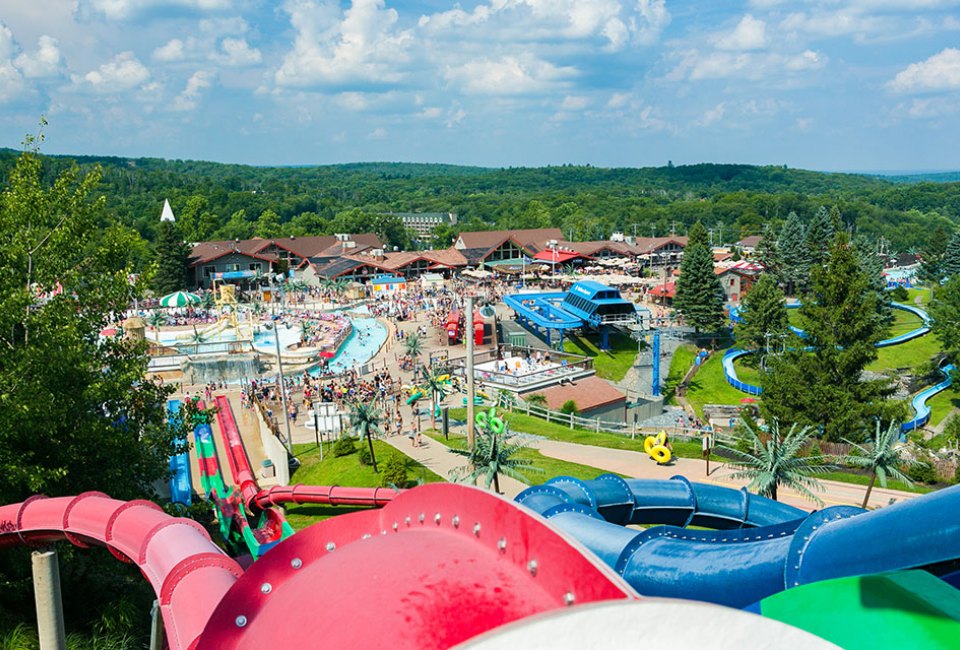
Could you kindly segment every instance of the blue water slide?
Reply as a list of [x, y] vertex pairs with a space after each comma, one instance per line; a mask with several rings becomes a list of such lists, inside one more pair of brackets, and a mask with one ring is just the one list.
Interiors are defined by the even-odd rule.
[[[589, 482], [563, 476], [520, 493], [515, 500], [545, 517], [586, 546], [644, 595], [697, 599], [741, 608], [786, 588], [829, 578], [921, 567], [960, 558], [960, 485], [872, 512], [849, 506], [831, 507], [813, 514], [739, 490], [689, 482], [680, 476], [668, 481], [625, 479], [606, 474]], [[623, 527], [627, 524], [657, 525], [642, 531]], [[625, 488], [633, 498], [632, 509], [625, 502]], [[685, 526], [713, 527], [718, 530], [692, 530]]]
[[948, 364], [941, 367], [940, 370], [945, 376], [944, 380], [917, 393], [911, 400], [911, 405], [916, 415], [910, 420], [901, 424], [901, 432], [905, 433], [913, 431], [926, 425], [930, 419], [931, 411], [928, 400], [952, 385], [952, 372], [956, 367], [952, 364]]
[[[171, 456], [169, 460], [169, 468], [172, 474], [169, 480], [170, 498], [172, 503], [180, 503], [188, 506], [192, 504], [192, 488], [189, 452], [184, 450], [182, 453]], [[167, 420], [172, 422], [180, 418], [181, 404], [180, 400], [167, 400]], [[187, 439], [185, 435], [177, 440], [178, 444], [186, 445]]]

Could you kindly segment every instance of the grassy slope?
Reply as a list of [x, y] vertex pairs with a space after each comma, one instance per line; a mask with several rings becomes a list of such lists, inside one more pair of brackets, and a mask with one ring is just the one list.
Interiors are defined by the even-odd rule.
[[[708, 404], [740, 404], [742, 399], [747, 398], [746, 394], [735, 389], [727, 383], [723, 373], [722, 364], [723, 350], [719, 350], [707, 360], [691, 381], [686, 398], [701, 418], [703, 414], [703, 405]], [[748, 369], [741, 375], [740, 371], [744, 368], [741, 364], [738, 368], [738, 375], [743, 380], [747, 381], [753, 377]]]
[[929, 426], [935, 426], [941, 423], [953, 410], [960, 407], [960, 395], [954, 390], [948, 389], [932, 397], [927, 402], [931, 409], [931, 417], [929, 422]]
[[676, 405], [675, 391], [677, 386], [682, 380], [686, 373], [692, 365], [697, 353], [697, 346], [690, 344], [682, 344], [676, 349], [672, 358], [668, 373], [665, 380], [665, 388], [664, 392], [666, 399], [666, 403]]
[[593, 358], [597, 376], [608, 380], [617, 381], [622, 379], [633, 364], [638, 351], [638, 343], [627, 336], [613, 335], [609, 338], [611, 349], [607, 351], [601, 351], [597, 346], [598, 341], [595, 336], [585, 337], [573, 334], [567, 337], [564, 342], [564, 351]]
[[[360, 465], [357, 453], [337, 458], [332, 455], [331, 445], [324, 445], [324, 460], [320, 462], [319, 451], [314, 444], [295, 445], [295, 452], [302, 465], [291, 478], [292, 482], [310, 485], [337, 485], [351, 487], [374, 487], [380, 485], [380, 475], [373, 472], [372, 467]], [[305, 504], [287, 506], [287, 518], [293, 527], [298, 530], [329, 517], [365, 509], [359, 508]], [[410, 459], [384, 442], [375, 440], [374, 448], [379, 468], [390, 456], [399, 456], [407, 462], [408, 474], [411, 480], [421, 480], [425, 482], [439, 482], [445, 480], [417, 462]]]

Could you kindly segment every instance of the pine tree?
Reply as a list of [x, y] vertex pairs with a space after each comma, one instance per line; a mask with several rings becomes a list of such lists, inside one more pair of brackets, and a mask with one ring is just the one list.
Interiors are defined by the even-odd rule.
[[779, 278], [785, 286], [787, 295], [793, 295], [808, 284], [810, 269], [810, 253], [807, 244], [807, 234], [803, 223], [795, 212], [790, 212], [777, 241], [776, 246], [779, 262]]
[[939, 284], [944, 278], [944, 266], [947, 245], [950, 239], [950, 233], [939, 223], [934, 229], [926, 243], [920, 252], [921, 263], [918, 276], [921, 281], [934, 285]]
[[736, 326], [735, 333], [738, 347], [756, 350], [758, 359], [761, 363], [769, 352], [773, 343], [788, 331], [788, 320], [784, 296], [775, 277], [768, 273], [763, 275], [744, 299], [741, 312], [742, 322]]
[[[884, 337], [886, 327], [879, 310], [880, 300], [861, 268], [845, 233], [840, 233], [835, 239], [826, 264], [814, 268], [811, 273], [811, 298], [805, 300], [800, 310], [800, 326], [808, 335], [804, 341], [796, 340], [783, 355], [768, 362], [769, 371], [764, 379], [763, 413], [765, 417], [818, 426], [828, 440], [850, 439], [863, 440], [870, 418], [879, 416], [887, 420], [899, 417], [902, 405], [885, 400], [890, 392], [888, 380], [864, 380], [861, 375], [866, 366], [877, 357], [875, 343]], [[805, 351], [804, 346], [812, 346], [812, 352]]]
[[190, 252], [189, 246], [183, 242], [174, 223], [169, 221], [161, 221], [155, 248], [156, 273], [153, 280], [154, 290], [161, 295], [184, 289], [187, 284], [187, 262]]
[[888, 325], [893, 323], [893, 312], [886, 294], [886, 281], [883, 275], [883, 260], [876, 252], [877, 246], [874, 241], [862, 235], [858, 235], [854, 240], [853, 249], [858, 265], [867, 277], [869, 288], [877, 295], [878, 311], [883, 321]]
[[779, 277], [781, 263], [777, 245], [778, 243], [772, 229], [769, 224], [765, 224], [763, 235], [756, 248], [753, 256], [755, 260], [763, 266], [766, 272], [771, 273]]
[[680, 270], [681, 274], [676, 283], [676, 295], [674, 304], [683, 314], [688, 324], [693, 326], [697, 332], [714, 332], [720, 330], [724, 325], [723, 291], [719, 280], [714, 272], [713, 255], [707, 243], [708, 235], [702, 224], [698, 221], [689, 231], [688, 240]]
[[811, 265], [825, 264], [835, 232], [835, 227], [829, 211], [822, 205], [817, 211], [807, 228], [806, 235], [806, 240]]
[[947, 278], [951, 278], [956, 275], [960, 274], [960, 230], [957, 230], [951, 235], [946, 247], [942, 263], [942, 268], [943, 276]]

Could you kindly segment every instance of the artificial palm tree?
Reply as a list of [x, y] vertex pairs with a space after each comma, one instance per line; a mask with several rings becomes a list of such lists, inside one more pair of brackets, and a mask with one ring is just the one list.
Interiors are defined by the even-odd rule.
[[777, 500], [778, 489], [781, 485], [795, 490], [803, 496], [821, 505], [822, 501], [813, 491], [822, 491], [824, 486], [812, 475], [825, 473], [834, 468], [824, 464], [824, 456], [801, 456], [802, 451], [807, 448], [813, 437], [813, 427], [792, 425], [785, 436], [781, 434], [778, 420], [773, 419], [765, 436], [761, 437], [758, 424], [747, 420], [742, 421], [742, 435], [753, 451], [747, 452], [720, 444], [718, 448], [737, 459], [729, 464], [736, 470], [731, 474], [731, 478], [750, 480], [748, 487], [762, 496]]
[[213, 290], [202, 293], [200, 305], [207, 311], [212, 310], [215, 306], [216, 302], [216, 298]]
[[147, 318], [147, 322], [154, 330], [158, 332], [160, 327], [166, 324], [166, 316], [159, 311], [153, 311]]
[[431, 424], [432, 428], [436, 428], [436, 418], [438, 414], [440, 406], [440, 401], [454, 390], [449, 378], [449, 373], [445, 370], [436, 370], [425, 378], [425, 387], [431, 395]]
[[406, 351], [407, 355], [413, 360], [418, 358], [422, 351], [422, 339], [417, 333], [409, 336], [405, 339]]
[[365, 404], [358, 401], [351, 404], [351, 420], [353, 431], [356, 432], [361, 439], [366, 438], [368, 444], [371, 457], [371, 462], [374, 472], [378, 472], [372, 441], [373, 434], [383, 434], [381, 426], [383, 419], [382, 412], [372, 404]]
[[879, 480], [881, 487], [886, 488], [888, 475], [912, 487], [913, 483], [900, 469], [901, 466], [910, 466], [918, 464], [918, 461], [905, 457], [902, 452], [906, 449], [900, 444], [900, 424], [892, 420], [884, 431], [878, 420], [872, 444], [868, 447], [843, 439], [856, 450], [857, 454], [838, 457], [836, 462], [870, 469], [871, 477], [861, 508], [866, 508], [874, 485]]
[[526, 482], [525, 478], [521, 471], [543, 472], [538, 468], [534, 467], [531, 460], [514, 457], [516, 453], [529, 446], [529, 438], [516, 436], [508, 441], [511, 437], [506, 427], [498, 428], [493, 425], [494, 417], [492, 408], [488, 417], [478, 417], [476, 439], [472, 449], [459, 449], [451, 448], [449, 452], [468, 458], [470, 462], [465, 466], [450, 471], [450, 478], [455, 481], [473, 484], [482, 479], [485, 483], [485, 487], [489, 489], [492, 484], [496, 493], [500, 494], [499, 475], [501, 474]]
[[196, 325], [193, 325], [193, 334], [191, 337], [191, 341], [193, 342], [195, 350], [195, 354], [198, 354], [200, 345], [206, 342], [206, 336], [198, 331]]

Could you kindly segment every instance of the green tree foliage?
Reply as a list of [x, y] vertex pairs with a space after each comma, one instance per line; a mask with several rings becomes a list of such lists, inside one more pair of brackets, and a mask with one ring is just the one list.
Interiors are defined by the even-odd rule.
[[950, 233], [944, 225], [939, 225], [931, 231], [931, 235], [920, 250], [921, 263], [918, 275], [921, 281], [932, 284], [938, 284], [945, 276], [944, 266], [946, 255], [947, 245], [951, 238]]
[[276, 212], [268, 209], [262, 213], [257, 221], [255, 228], [255, 236], [267, 239], [279, 237], [281, 233], [280, 219]]
[[[763, 412], [768, 419], [775, 418], [819, 427], [829, 441], [843, 438], [862, 439], [865, 424], [873, 416], [884, 415], [887, 420], [895, 418], [897, 405], [885, 403], [890, 391], [887, 380], [864, 380], [861, 375], [866, 366], [877, 357], [876, 342], [882, 339], [887, 329], [880, 310], [880, 302], [858, 262], [845, 234], [841, 233], [835, 239], [826, 264], [812, 268], [812, 291], [800, 309], [800, 327], [808, 334], [805, 340], [798, 339], [779, 357], [768, 361], [768, 372], [764, 380]], [[805, 350], [806, 345], [814, 348], [810, 353]]]
[[816, 212], [806, 230], [806, 242], [809, 253], [809, 260], [812, 265], [819, 265], [826, 262], [835, 232], [835, 225], [829, 210], [822, 205]]
[[934, 299], [929, 306], [929, 312], [933, 320], [932, 331], [939, 341], [944, 351], [953, 362], [960, 360], [960, 276], [953, 276], [938, 290]]
[[890, 422], [886, 428], [882, 428], [878, 420], [873, 438], [869, 446], [864, 446], [848, 440], [843, 440], [853, 447], [856, 453], [836, 459], [840, 463], [869, 469], [871, 476], [861, 508], [867, 508], [873, 487], [878, 480], [882, 488], [886, 488], [888, 476], [900, 481], [909, 486], [913, 484], [910, 478], [901, 471], [901, 467], [910, 467], [917, 462], [904, 453], [906, 449], [900, 442], [900, 425], [897, 421]]
[[[450, 474], [451, 480], [473, 484], [482, 481], [488, 490], [492, 484], [495, 492], [500, 493], [499, 478], [500, 474], [526, 482], [523, 472], [543, 472], [528, 459], [516, 457], [519, 452], [529, 446], [530, 440], [525, 436], [511, 435], [506, 427], [498, 431], [494, 426], [478, 426], [473, 449], [462, 449], [450, 448], [450, 452], [469, 459], [468, 465], [452, 470]], [[487, 422], [494, 420], [493, 408], [490, 412]]]
[[715, 273], [712, 252], [707, 244], [708, 237], [705, 229], [699, 221], [690, 230], [688, 243], [685, 247], [680, 276], [677, 281], [674, 304], [683, 314], [688, 324], [693, 326], [697, 332], [715, 332], [721, 329], [724, 323], [723, 292], [720, 282]]
[[190, 247], [182, 239], [174, 223], [166, 221], [160, 224], [159, 232], [155, 248], [155, 265], [156, 271], [153, 278], [153, 288], [158, 295], [163, 295], [176, 291], [185, 289], [187, 285], [187, 262], [190, 252]]
[[795, 423], [785, 435], [781, 433], [779, 420], [773, 418], [767, 432], [763, 432], [755, 423], [743, 421], [737, 431], [745, 444], [734, 447], [718, 444], [718, 448], [735, 459], [729, 464], [734, 470], [730, 476], [735, 479], [749, 481], [748, 489], [755, 490], [759, 495], [777, 500], [780, 486], [792, 489], [804, 497], [822, 506], [822, 501], [814, 492], [823, 491], [823, 485], [813, 476], [829, 472], [832, 468], [824, 463], [821, 456], [803, 455], [803, 451], [809, 446], [815, 431], [810, 427], [800, 427]]
[[402, 488], [406, 486], [410, 479], [408, 471], [407, 460], [402, 454], [394, 453], [388, 457], [384, 464], [381, 480], [381, 487], [391, 487]]
[[381, 426], [383, 419], [383, 413], [371, 403], [367, 404], [356, 402], [350, 405], [351, 413], [351, 422], [353, 430], [361, 440], [366, 439], [369, 449], [371, 466], [376, 474], [378, 470], [373, 444], [373, 435], [383, 435]]
[[243, 240], [252, 238], [254, 234], [255, 224], [247, 220], [245, 210], [241, 209], [234, 212], [226, 223], [216, 231], [215, 238], [219, 240]]
[[780, 267], [781, 265], [779, 253], [777, 246], [777, 239], [772, 228], [765, 224], [764, 233], [755, 250], [753, 256], [755, 260], [765, 267], [766, 272], [773, 274], [776, 277], [780, 277]]
[[771, 274], [765, 272], [744, 299], [741, 312], [742, 322], [736, 325], [735, 334], [738, 346], [747, 349], [757, 350], [761, 365], [772, 346], [773, 348], [788, 331], [788, 319], [784, 295], [775, 277]]
[[884, 261], [878, 253], [878, 244], [868, 236], [858, 235], [853, 240], [853, 249], [858, 265], [867, 278], [869, 287], [877, 296], [878, 311], [883, 321], [889, 325], [893, 323], [893, 316], [892, 309], [889, 305], [890, 296], [886, 290], [886, 281], [883, 275]]
[[960, 274], [960, 230], [956, 230], [950, 237], [947, 243], [943, 258], [942, 267], [943, 276], [949, 278]]
[[[154, 496], [153, 484], [167, 476], [169, 455], [179, 451], [175, 432], [165, 423], [165, 402], [170, 390], [145, 378], [147, 366], [145, 347], [114, 338], [99, 339], [98, 332], [121, 316], [137, 286], [131, 287], [127, 276], [135, 269], [132, 257], [142, 242], [129, 229], [113, 225], [104, 211], [104, 201], [91, 197], [101, 179], [95, 170], [85, 174], [69, 167], [54, 174], [43, 168], [40, 157], [31, 151], [20, 156], [8, 174], [0, 200], [0, 471], [0, 503], [15, 503], [39, 492], [54, 497], [98, 489], [122, 500]], [[149, 604], [139, 599], [147, 590], [138, 572], [126, 570], [109, 557], [61, 548], [61, 571], [68, 621], [81, 626], [120, 592], [137, 599], [145, 613]], [[33, 617], [27, 557], [11, 550], [0, 556], [5, 587], [0, 594], [0, 612]]]
[[809, 278], [811, 258], [810, 249], [807, 243], [807, 232], [798, 215], [794, 212], [790, 212], [780, 232], [776, 245], [777, 257], [777, 271], [788, 295], [793, 295], [807, 285]]
[[567, 400], [561, 405], [559, 410], [561, 413], [568, 414], [576, 415], [579, 411], [578, 407], [575, 400]]

